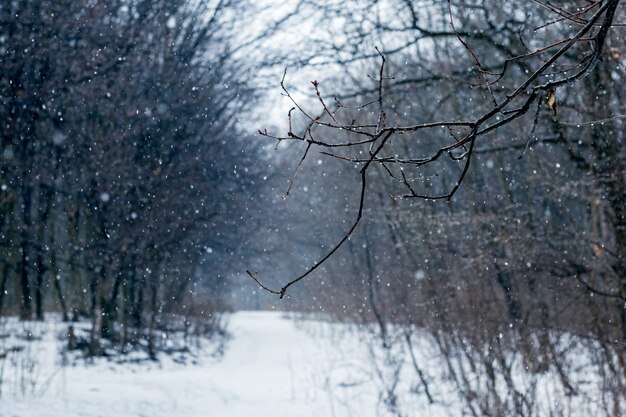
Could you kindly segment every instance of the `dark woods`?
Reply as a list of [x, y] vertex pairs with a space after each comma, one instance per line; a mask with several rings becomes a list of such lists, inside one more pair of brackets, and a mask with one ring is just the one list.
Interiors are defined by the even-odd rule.
[[226, 243], [229, 238], [224, 214], [236, 200], [223, 198], [239, 180], [232, 174], [229, 159], [238, 149], [234, 113], [246, 106], [246, 87], [232, 54], [232, 6], [227, 2], [191, 4], [185, 1], [108, 1], [88, 2], [15, 0], [0, 4], [0, 253], [0, 314], [18, 314], [23, 319], [42, 319], [47, 311], [59, 312], [65, 321], [89, 316], [93, 326], [87, 342], [89, 354], [103, 354], [102, 337], [121, 350], [144, 339], [151, 354], [157, 349], [154, 331], [178, 327], [181, 323], [168, 322], [168, 316], [185, 317], [186, 328], [197, 318], [208, 331], [219, 330], [219, 311], [223, 310], [216, 280], [200, 282], [197, 271], [205, 264], [216, 234]]

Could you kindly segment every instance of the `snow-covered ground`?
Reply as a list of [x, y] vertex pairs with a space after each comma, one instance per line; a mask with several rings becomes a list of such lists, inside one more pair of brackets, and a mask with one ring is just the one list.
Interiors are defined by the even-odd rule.
[[102, 359], [91, 365], [80, 363], [62, 367], [59, 352], [62, 345], [57, 336], [66, 325], [49, 322], [32, 329], [35, 337], [41, 334], [43, 340], [24, 344], [27, 350], [14, 355], [13, 363], [4, 363], [2, 392], [0, 398], [0, 416], [4, 417], [143, 416], [149, 417], [200, 416], [240, 417], [377, 416], [381, 406], [376, 385], [368, 371], [366, 347], [360, 345], [355, 338], [331, 335], [332, 330], [322, 331], [322, 327], [309, 326], [308, 331], [278, 312], [240, 312], [232, 315], [229, 324], [230, 338], [222, 357], [211, 356], [209, 348], [204, 355], [200, 354], [196, 364], [180, 364], [165, 356], [157, 363], [151, 362], [114, 364]]
[[[382, 349], [378, 339], [364, 328], [357, 330], [344, 324], [333, 324], [313, 319], [295, 321], [279, 312], [237, 312], [229, 318], [230, 337], [222, 355], [215, 355], [216, 345], [208, 342], [193, 355], [187, 355], [183, 364], [180, 356], [162, 355], [159, 361], [127, 361], [121, 365], [102, 358], [91, 364], [63, 355], [65, 341], [60, 337], [67, 329], [67, 324], [51, 320], [41, 323], [4, 322], [4, 337], [0, 337], [0, 354], [12, 346], [21, 346], [22, 350], [0, 358], [0, 417], [143, 417], [201, 416], [206, 417], [368, 417], [393, 415], [390, 410], [397, 401], [404, 416], [463, 416], [463, 405], [458, 388], [447, 377], [441, 358], [427, 336], [416, 337], [413, 343], [413, 358], [406, 350]], [[537, 385], [533, 395], [539, 415], [548, 415], [554, 407], [569, 415], [597, 415], [599, 394], [586, 368], [580, 367], [580, 376], [571, 376], [588, 381], [578, 386], [590, 388], [586, 394], [567, 398], [558, 387], [558, 375], [552, 372], [531, 376], [520, 369], [521, 364], [516, 361], [514, 376], [521, 387]], [[430, 405], [414, 370], [414, 358], [419, 363], [436, 403]], [[468, 373], [466, 384], [479, 386], [481, 381]], [[584, 359], [584, 353], [574, 353], [573, 359]], [[8, 328], [13, 334], [6, 338]], [[26, 343], [25, 338], [35, 339]]]

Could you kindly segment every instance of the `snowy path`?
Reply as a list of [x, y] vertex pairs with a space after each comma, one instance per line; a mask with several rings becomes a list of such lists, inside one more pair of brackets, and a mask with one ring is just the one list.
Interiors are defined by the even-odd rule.
[[279, 313], [240, 312], [232, 316], [229, 328], [234, 338], [227, 344], [225, 355], [221, 359], [203, 358], [198, 365], [182, 366], [166, 360], [159, 365], [134, 365], [114, 366], [105, 362], [96, 365], [60, 368], [56, 366], [42, 367], [40, 381], [46, 381], [52, 375], [50, 382], [42, 383], [38, 394], [24, 396], [4, 391], [0, 401], [0, 417], [72, 417], [76, 416], [107, 417], [162, 417], [186, 416], [253, 417], [360, 416], [364, 417], [376, 415], [377, 397], [374, 384], [364, 375], [359, 376], [359, 354], [343, 358], [332, 340], [299, 330]]
[[[410, 357], [403, 349], [388, 357], [378, 343], [364, 343], [364, 334], [350, 331], [346, 325], [322, 323], [317, 321], [295, 322], [276, 312], [238, 312], [231, 316], [229, 328], [233, 338], [227, 343], [224, 357], [216, 358], [207, 353], [198, 357], [197, 364], [180, 365], [167, 356], [157, 363], [149, 362], [116, 364], [101, 359], [93, 365], [59, 366], [61, 341], [57, 337], [67, 325], [53, 322], [23, 324], [14, 320], [13, 326], [23, 334], [44, 335], [41, 340], [22, 344], [25, 350], [8, 360], [0, 361], [0, 417], [310, 417], [382, 417], [391, 415], [383, 400], [383, 379], [387, 389], [399, 374], [401, 382], [394, 391], [405, 415], [425, 417], [462, 416], [462, 402], [455, 388], [442, 374], [441, 363], [425, 337], [414, 339], [414, 352], [428, 379], [430, 388], [436, 394], [437, 404], [429, 405], [425, 396], [415, 394], [416, 378]], [[558, 385], [559, 374], [552, 371], [533, 377], [522, 371], [523, 361], [516, 361], [515, 378], [523, 385], [531, 377], [536, 378], [538, 409], [549, 415], [553, 405], [561, 407], [559, 400], [576, 416], [600, 415], [595, 399], [600, 398], [601, 381], [589, 385], [590, 376], [582, 366], [580, 374], [571, 375], [572, 380], [586, 381], [586, 395], [566, 397]], [[571, 351], [570, 359], [582, 363], [586, 352]], [[468, 374], [472, 383], [481, 383], [473, 374]], [[9, 340], [0, 337], [0, 346]]]

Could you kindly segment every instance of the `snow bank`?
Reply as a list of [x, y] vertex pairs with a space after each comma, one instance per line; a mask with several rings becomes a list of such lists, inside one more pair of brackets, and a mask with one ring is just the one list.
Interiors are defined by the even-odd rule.
[[102, 360], [90, 365], [80, 364], [64, 366], [60, 353], [63, 345], [57, 335], [66, 328], [62, 323], [31, 324], [27, 331], [42, 339], [23, 346], [31, 351], [15, 355], [4, 364], [2, 395], [0, 399], [0, 417], [60, 416], [123, 417], [138, 416], [162, 417], [185, 416], [255, 417], [340, 416], [374, 416], [379, 406], [377, 387], [368, 374], [363, 352], [353, 351], [360, 346], [357, 339], [349, 338], [338, 344], [337, 338], [304, 331], [281, 313], [267, 312], [240, 312], [232, 315], [229, 326], [232, 338], [228, 343], [223, 357], [212, 357], [207, 349], [206, 355], [199, 357], [195, 365], [178, 363], [166, 357], [159, 362], [130, 363], [121, 365]]

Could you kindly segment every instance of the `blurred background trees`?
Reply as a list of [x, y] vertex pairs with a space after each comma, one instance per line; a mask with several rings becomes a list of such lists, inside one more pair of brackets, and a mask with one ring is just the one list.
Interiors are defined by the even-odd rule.
[[[472, 164], [461, 186], [450, 202], [415, 199], [408, 187], [428, 196], [445, 195], [453, 188], [468, 157], [469, 145], [428, 165], [405, 163], [403, 172], [396, 169], [401, 160], [419, 160], [464, 137], [465, 132], [450, 129], [417, 131], [394, 136], [379, 158], [387, 158], [369, 170], [364, 220], [332, 259], [293, 288], [295, 299], [315, 296], [314, 306], [345, 320], [378, 324], [378, 335], [390, 350], [410, 343], [411, 335], [427, 329], [441, 349], [446, 377], [455, 379], [472, 415], [533, 415], [543, 413], [532, 400], [540, 388], [533, 384], [533, 376], [550, 371], [560, 376], [558, 388], [566, 395], [584, 395], [587, 384], [572, 375], [582, 367], [597, 376], [600, 398], [608, 415], [622, 415], [626, 390], [626, 284], [624, 241], [626, 196], [623, 80], [624, 70], [623, 6], [611, 1], [558, 3], [534, 2], [453, 1], [449, 2], [391, 1], [354, 3], [354, 7], [332, 2], [301, 2], [321, 15], [331, 35], [315, 42], [322, 51], [313, 63], [322, 97], [335, 112], [325, 112], [310, 84], [294, 85], [287, 72], [286, 83], [304, 109], [323, 123], [376, 127], [380, 120], [378, 101], [380, 57], [374, 47], [378, 47], [387, 60], [382, 83], [387, 127], [407, 126], [444, 120], [475, 120], [503, 100], [585, 25], [601, 7], [615, 5], [617, 11], [600, 59], [585, 75], [542, 95], [523, 116], [476, 140], [471, 154]], [[368, 144], [328, 150], [340, 158], [321, 155], [322, 164], [315, 166], [318, 153], [310, 151], [295, 183], [311, 192], [311, 184], [321, 185], [326, 196], [319, 216], [342, 227], [319, 241], [327, 247], [311, 262], [304, 261], [287, 278], [274, 284], [277, 289], [316, 263], [348, 231], [358, 209], [359, 172], [376, 147]], [[578, 72], [590, 62], [602, 24], [601, 20], [536, 81], [547, 84]], [[367, 139], [347, 129], [327, 128], [295, 111], [291, 119], [294, 134], [303, 137], [306, 125], [313, 124], [312, 135], [305, 137], [335, 144]], [[512, 378], [511, 370], [520, 364], [530, 378], [525, 383]], [[264, 268], [258, 277], [272, 280], [272, 269]], [[416, 386], [423, 386], [424, 376], [415, 372]], [[587, 358], [583, 364], [572, 359], [574, 352]], [[307, 143], [300, 143], [301, 153], [292, 160], [294, 168]], [[512, 114], [500, 112], [493, 124]], [[397, 337], [388, 335], [390, 324]]]
[[208, 322], [224, 308], [218, 273], [200, 277], [199, 269], [221, 264], [210, 255], [233, 242], [237, 231], [230, 224], [252, 190], [254, 181], [253, 170], [237, 170], [245, 142], [237, 118], [256, 98], [245, 80], [250, 67], [238, 62], [233, 34], [237, 31], [236, 12], [243, 23], [246, 13], [245, 4], [226, 1], [193, 3], [185, 1], [110, 1], [89, 3], [18, 0], [0, 4], [0, 56], [1, 182], [0, 314], [19, 312], [21, 319], [43, 319], [45, 311], [60, 311], [64, 320], [91, 317], [93, 330], [89, 342], [90, 354], [101, 354], [100, 337], [115, 340], [122, 349], [147, 334], [153, 350], [151, 335], [156, 326], [165, 327], [168, 313], [201, 315]]

